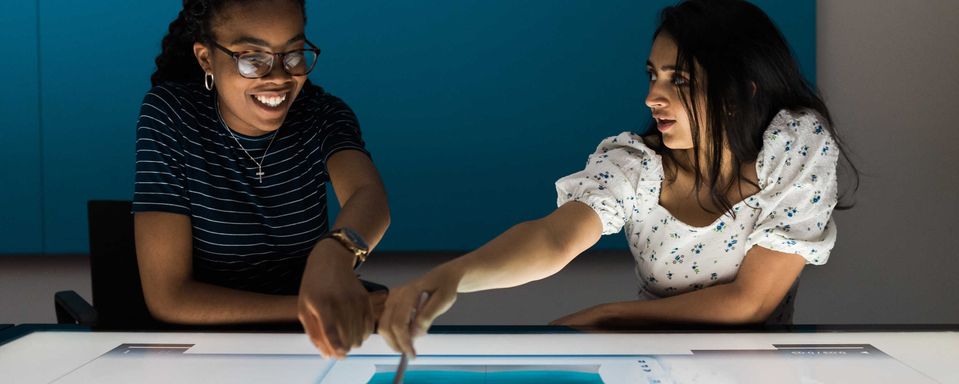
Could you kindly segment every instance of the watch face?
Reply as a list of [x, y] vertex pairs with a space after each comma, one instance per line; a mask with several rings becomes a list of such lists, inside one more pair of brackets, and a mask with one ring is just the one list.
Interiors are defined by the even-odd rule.
[[360, 237], [358, 233], [348, 228], [342, 228], [343, 232], [349, 239], [353, 243], [364, 250], [368, 250], [369, 248], [365, 241]]

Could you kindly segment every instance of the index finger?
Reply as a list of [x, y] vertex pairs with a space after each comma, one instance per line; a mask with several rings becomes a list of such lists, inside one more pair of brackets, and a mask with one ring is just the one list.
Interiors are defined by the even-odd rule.
[[413, 339], [419, 331], [416, 320], [419, 312], [420, 312], [431, 295], [425, 291], [421, 291], [417, 297], [416, 303], [411, 310], [409, 314], [410, 318], [406, 331], [405, 336], [401, 341], [407, 343], [404, 347], [404, 349], [410, 356], [415, 357], [416, 353], [413, 343]]
[[341, 358], [345, 357], [344, 346], [345, 334], [346, 330], [329, 321], [323, 323], [321, 319], [319, 327], [325, 335], [331, 348], [334, 353], [332, 354], [337, 358]]
[[421, 291], [415, 290], [405, 290], [396, 297], [395, 305], [390, 305], [390, 317], [388, 323], [386, 324], [393, 339], [400, 352], [413, 356], [415, 352], [413, 348], [410, 333], [410, 329], [414, 315], [416, 301], [423, 295], [413, 296]]
[[329, 358], [333, 356], [332, 350], [321, 328], [317, 327], [315, 316], [308, 312], [305, 314], [301, 314], [300, 321], [304, 328], [308, 337], [314, 346], [318, 349], [324, 358]]
[[[416, 313], [413, 320], [412, 328], [414, 337], [422, 336], [429, 328], [434, 320], [450, 309], [455, 300], [455, 296], [449, 294], [443, 291], [438, 290], [433, 292], [421, 303], [420, 308]], [[424, 295], [428, 293], [423, 292]]]
[[380, 316], [377, 326], [377, 332], [392, 350], [402, 353], [404, 353], [397, 342], [397, 337], [393, 332], [393, 324], [396, 320], [394, 319], [396, 311], [396, 308], [401, 306], [402, 290], [398, 289], [395, 293], [388, 296], [384, 305], [383, 311]]

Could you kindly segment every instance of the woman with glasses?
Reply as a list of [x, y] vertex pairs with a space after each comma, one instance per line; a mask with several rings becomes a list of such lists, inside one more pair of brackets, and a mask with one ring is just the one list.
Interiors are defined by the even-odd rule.
[[663, 10], [645, 69], [649, 76], [649, 89], [645, 103], [651, 117], [651, 130], [643, 136], [626, 131], [602, 141], [582, 170], [557, 180], [557, 209], [547, 217], [518, 224], [477, 250], [439, 266], [405, 286], [392, 291], [379, 324], [379, 332], [396, 350], [413, 354], [412, 339], [452, 306], [458, 293], [516, 286], [554, 275], [603, 236], [623, 231], [635, 262], [638, 292], [635, 300], [599, 304], [554, 320], [555, 325], [634, 328], [646, 325], [687, 323], [740, 324], [789, 321], [789, 315], [782, 310], [805, 264], [824, 265], [838, 235], [831, 215], [837, 204], [837, 165], [842, 149], [823, 100], [803, 78], [783, 36], [762, 10], [742, 0], [689, 0]]
[[[390, 221], [385, 189], [364, 145], [356, 116], [344, 102], [307, 80], [320, 52], [304, 35], [305, 13], [303, 0], [183, 0], [183, 9], [169, 27], [151, 79], [153, 86], [144, 99], [137, 129], [134, 209], [137, 253], [146, 302], [153, 316], [162, 321], [184, 324], [216, 324], [300, 321], [324, 356], [343, 356], [347, 349], [362, 342], [372, 331], [386, 293], [369, 294], [353, 272], [384, 234]], [[330, 181], [342, 209], [331, 227], [328, 223], [326, 185]]]

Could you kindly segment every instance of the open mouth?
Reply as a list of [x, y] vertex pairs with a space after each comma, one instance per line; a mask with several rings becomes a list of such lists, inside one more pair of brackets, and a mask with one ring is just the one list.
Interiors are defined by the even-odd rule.
[[256, 94], [250, 95], [251, 99], [258, 105], [267, 110], [274, 111], [283, 109], [289, 98], [289, 93], [282, 93], [278, 94]]
[[663, 118], [657, 118], [659, 117], [655, 118], [657, 127], [660, 131], [665, 131], [672, 127], [675, 123], [676, 121], [671, 119]]

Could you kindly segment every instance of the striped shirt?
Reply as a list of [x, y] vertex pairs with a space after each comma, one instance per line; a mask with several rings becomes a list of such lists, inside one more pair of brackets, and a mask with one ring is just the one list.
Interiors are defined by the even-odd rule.
[[[353, 149], [366, 153], [356, 117], [343, 101], [308, 82], [294, 101], [283, 124], [276, 132], [254, 138], [230, 131], [220, 120], [215, 101], [215, 92], [207, 92], [200, 84], [168, 82], [154, 87], [145, 96], [137, 126], [135, 191], [133, 201], [133, 212], [158, 211], [187, 215], [192, 219], [193, 279], [230, 288], [273, 294], [297, 294], [308, 254], [328, 227], [326, 184], [329, 180], [326, 164], [329, 157], [338, 150]], [[262, 163], [262, 183], [257, 176], [258, 168], [249, 156]]]

